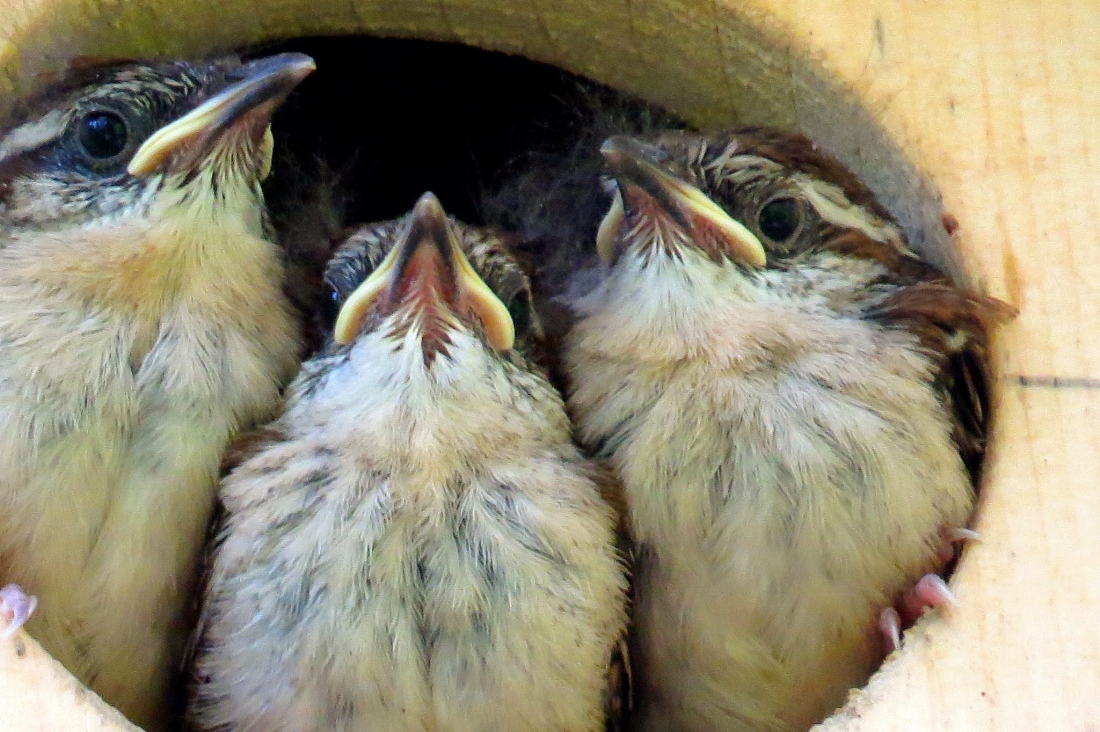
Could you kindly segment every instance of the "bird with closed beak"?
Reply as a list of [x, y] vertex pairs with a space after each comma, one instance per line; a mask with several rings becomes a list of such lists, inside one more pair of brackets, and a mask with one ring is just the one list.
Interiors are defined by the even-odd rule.
[[987, 329], [1015, 312], [1003, 302], [965, 292], [911, 252], [899, 227], [853, 174], [803, 136], [763, 128], [723, 134], [672, 133], [607, 139], [601, 150], [610, 176], [611, 205], [598, 230], [596, 246], [608, 267], [598, 285], [572, 303], [578, 320], [566, 337], [564, 359], [569, 381], [569, 403], [582, 443], [614, 466], [623, 482], [635, 546], [635, 728], [647, 732], [791, 731], [806, 729], [838, 706], [881, 660], [880, 621], [893, 639], [899, 631], [896, 606], [912, 609], [954, 601], [938, 572], [948, 541], [966, 535], [987, 420], [986, 365]]
[[405, 218], [362, 228], [341, 246], [326, 274], [339, 305], [332, 343], [305, 365], [291, 387], [286, 414], [269, 426], [266, 439], [222, 484], [225, 521], [217, 539], [203, 613], [189, 718], [198, 729], [528, 732], [575, 732], [603, 730], [611, 655], [625, 625], [625, 572], [615, 547], [615, 521], [593, 478], [593, 468], [574, 446], [564, 404], [534, 361], [540, 330], [527, 279], [496, 234], [448, 219], [435, 196], [426, 193]]
[[133, 721], [149, 729], [165, 728], [169, 689], [186, 638], [193, 577], [214, 500], [221, 452], [233, 433], [272, 416], [280, 401], [280, 389], [297, 369], [299, 335], [283, 294], [280, 253], [269, 240], [260, 183], [272, 164], [271, 114], [314, 66], [309, 56], [286, 54], [243, 63], [236, 58], [99, 65], [77, 69], [19, 107], [17, 119], [0, 138], [0, 579], [12, 583], [0, 593], [0, 612], [9, 620], [8, 635], [21, 624], [70, 671]]

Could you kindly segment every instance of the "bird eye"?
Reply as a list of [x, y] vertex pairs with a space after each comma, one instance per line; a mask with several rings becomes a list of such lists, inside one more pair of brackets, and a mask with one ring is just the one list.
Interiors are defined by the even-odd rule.
[[128, 126], [122, 116], [116, 112], [105, 110], [97, 110], [86, 114], [78, 123], [77, 137], [83, 152], [97, 162], [107, 161], [120, 155], [127, 147], [129, 136]]
[[327, 331], [332, 330], [338, 318], [341, 304], [341, 300], [340, 293], [332, 287], [322, 299], [318, 314], [321, 321], [321, 326]]
[[770, 201], [761, 208], [758, 217], [758, 226], [761, 233], [773, 242], [782, 243], [794, 236], [800, 225], [802, 216], [801, 205], [797, 199], [791, 198], [778, 198]]
[[507, 307], [510, 316], [513, 322], [513, 327], [517, 337], [521, 337], [528, 332], [532, 324], [532, 305], [529, 293], [525, 290], [520, 290], [512, 300]]

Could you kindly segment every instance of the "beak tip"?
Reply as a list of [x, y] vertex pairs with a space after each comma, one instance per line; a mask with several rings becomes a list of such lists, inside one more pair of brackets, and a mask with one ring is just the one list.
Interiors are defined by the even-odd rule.
[[286, 60], [286, 75], [296, 84], [300, 82], [315, 71], [317, 67], [314, 59], [306, 54], [296, 53], [289, 53], [279, 55]]
[[624, 184], [631, 184], [653, 198], [681, 226], [693, 226], [692, 220], [701, 220], [713, 227], [726, 239], [732, 252], [738, 260], [751, 267], [761, 268], [767, 265], [766, 253], [758, 237], [716, 203], [699, 188], [667, 170], [655, 160], [645, 144], [627, 136], [618, 135], [607, 138], [599, 149], [611, 174], [619, 183], [618, 197], [600, 226], [597, 236], [597, 248], [606, 263], [613, 255], [613, 239], [625, 215], [621, 199]]
[[409, 233], [405, 245], [414, 249], [422, 245], [433, 244], [443, 259], [452, 259], [458, 243], [452, 241], [446, 213], [437, 197], [430, 191], [424, 193], [417, 201], [410, 216]]
[[297, 83], [316, 70], [316, 62], [312, 57], [306, 54], [297, 52], [288, 52], [254, 59], [243, 63], [240, 67], [230, 74], [231, 77], [242, 81], [252, 78], [279, 76]]
[[600, 152], [605, 155], [618, 153], [623, 151], [628, 145], [629, 138], [624, 135], [612, 135], [604, 140], [600, 148]]
[[446, 220], [446, 214], [437, 196], [429, 190], [420, 196], [414, 207], [413, 212], [413, 218], [419, 220], [427, 220], [434, 223]]
[[613, 136], [606, 139], [601, 145], [599, 151], [609, 169], [615, 174], [622, 169], [632, 158], [626, 139], [622, 136]]
[[[373, 273], [359, 286], [345, 302], [338, 317], [334, 337], [337, 343], [346, 345], [354, 341], [376, 299], [383, 298], [391, 309], [411, 287], [418, 287], [413, 278], [430, 277], [438, 282], [445, 278], [450, 281], [444, 296], [446, 306], [456, 313], [459, 307], [471, 307], [482, 320], [490, 345], [499, 350], [508, 350], [514, 345], [514, 325], [506, 307], [473, 268], [461, 248], [439, 199], [432, 192], [426, 192], [418, 200], [409, 216], [405, 231]], [[430, 257], [414, 266], [413, 261], [422, 252]]]
[[447, 218], [447, 212], [443, 211], [443, 206], [439, 201], [439, 197], [428, 190], [416, 200], [416, 206], [412, 207], [415, 216], [419, 217], [424, 216], [429, 216], [433, 218]]

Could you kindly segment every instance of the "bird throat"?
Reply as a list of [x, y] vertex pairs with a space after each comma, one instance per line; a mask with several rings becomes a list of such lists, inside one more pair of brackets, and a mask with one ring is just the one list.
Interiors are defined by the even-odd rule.
[[461, 306], [462, 298], [452, 273], [448, 273], [434, 252], [426, 250], [417, 253], [409, 262], [399, 281], [390, 290], [380, 311], [383, 316], [392, 314], [396, 316], [390, 331], [390, 337], [404, 340], [412, 330], [416, 328], [425, 367], [430, 367], [438, 355], [447, 355], [452, 333], [459, 320], [455, 312]]
[[149, 210], [146, 215], [64, 232], [46, 232], [24, 235], [17, 245], [18, 253], [9, 249], [12, 272], [27, 280], [38, 282], [57, 292], [70, 293], [97, 308], [118, 313], [131, 320], [154, 323], [181, 297], [187, 297], [189, 307], [222, 311], [253, 307], [237, 285], [280, 276], [277, 249], [261, 237], [258, 212], [255, 227], [244, 217], [224, 211], [219, 220], [203, 219], [204, 205], [193, 202]]

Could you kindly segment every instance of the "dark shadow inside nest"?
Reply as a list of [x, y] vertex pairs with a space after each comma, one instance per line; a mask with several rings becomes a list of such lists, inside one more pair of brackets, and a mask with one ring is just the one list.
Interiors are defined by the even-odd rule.
[[597, 110], [613, 107], [620, 116], [664, 115], [668, 124], [682, 124], [661, 110], [556, 68], [518, 57], [452, 44], [410, 40], [351, 37], [293, 40], [262, 49], [263, 53], [298, 51], [312, 55], [319, 70], [305, 81], [276, 115], [273, 125], [277, 142], [277, 158], [268, 189], [269, 201], [276, 212], [283, 201], [301, 195], [301, 185], [317, 174], [317, 159], [339, 177], [349, 222], [375, 221], [403, 215], [426, 189], [436, 193], [450, 214], [473, 224], [485, 223], [484, 197], [511, 168], [531, 154], [566, 153], [585, 135]]

